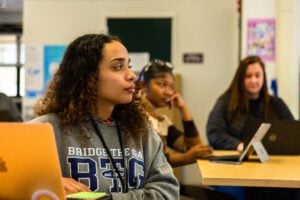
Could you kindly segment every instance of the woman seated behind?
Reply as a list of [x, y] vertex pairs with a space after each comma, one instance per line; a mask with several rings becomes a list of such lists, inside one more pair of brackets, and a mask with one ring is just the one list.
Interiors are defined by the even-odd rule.
[[[200, 158], [211, 156], [212, 150], [209, 146], [202, 144], [198, 131], [195, 125], [191, 114], [185, 102], [180, 93], [176, 92], [174, 89], [175, 79], [173, 73], [173, 64], [157, 59], [154, 59], [143, 68], [139, 77], [138, 82], [141, 89], [141, 96], [144, 97], [147, 102], [147, 112], [152, 126], [161, 137], [165, 145], [164, 152], [171, 166], [175, 167], [193, 163]], [[166, 115], [162, 115], [157, 112], [158, 108], [162, 108], [167, 106], [171, 109], [177, 108], [180, 112], [184, 131], [183, 132], [177, 129]], [[168, 148], [170, 148], [177, 151], [168, 151]]]
[[[169, 162], [173, 167], [182, 166], [189, 164], [194, 163], [199, 159], [208, 157], [212, 155], [212, 148], [202, 143], [197, 128], [194, 123], [193, 119], [188, 107], [185, 102], [180, 93], [176, 92], [174, 88], [175, 80], [173, 73], [173, 64], [158, 59], [154, 59], [144, 67], [140, 74], [139, 78], [137, 82], [140, 89], [140, 93], [146, 105], [147, 109], [146, 109], [151, 123], [153, 127], [163, 140], [164, 146], [164, 152]], [[226, 194], [212, 189], [205, 186], [198, 186], [182, 185], [181, 183], [180, 189], [181, 199], [185, 199], [188, 198], [205, 200], [213, 199], [232, 200], [234, 198]], [[179, 109], [182, 118], [183, 132], [177, 129], [167, 116], [158, 113], [158, 109], [166, 107], [170, 109]]]
[[257, 56], [249, 56], [241, 61], [234, 77], [229, 87], [226, 91], [217, 101], [209, 116], [207, 124], [207, 135], [209, 143], [215, 149], [237, 150], [242, 151], [244, 147], [242, 140], [244, 136], [242, 130], [244, 125], [247, 120], [256, 119], [295, 119], [289, 109], [281, 98], [273, 96], [269, 94], [265, 70], [265, 66], [261, 59]]
[[[206, 129], [209, 143], [214, 149], [233, 150], [243, 151], [244, 147], [242, 140], [245, 136], [243, 134], [243, 129], [246, 121], [261, 119], [267, 120], [278, 119], [289, 119], [293, 120], [294, 118], [289, 109], [281, 98], [273, 96], [269, 94], [264, 63], [258, 56], [249, 56], [242, 60], [228, 89], [219, 97], [209, 116]], [[283, 191], [283, 189], [270, 189], [262, 188], [260, 193], [258, 187], [252, 190], [248, 188], [238, 187], [224, 187], [220, 186], [215, 189], [227, 192], [234, 196], [239, 200], [250, 199], [259, 199], [258, 194], [264, 198], [261, 199], [273, 199], [272, 196], [282, 200], [280, 190]], [[295, 195], [290, 193], [288, 194]]]

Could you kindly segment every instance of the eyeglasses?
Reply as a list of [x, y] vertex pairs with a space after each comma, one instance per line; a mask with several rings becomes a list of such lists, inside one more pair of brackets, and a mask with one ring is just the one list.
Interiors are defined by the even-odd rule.
[[154, 59], [152, 60], [144, 67], [143, 72], [147, 72], [151, 66], [156, 65], [154, 66], [164, 67], [168, 68], [172, 70], [174, 69], [174, 64], [173, 66], [170, 62], [159, 60], [161, 59]]
[[156, 67], [164, 67], [170, 70], [171, 72], [174, 68], [174, 67], [170, 62], [159, 60], [161, 59], [154, 59], [152, 60], [143, 68], [137, 81], [145, 80], [144, 79], [145, 73], [147, 73], [150, 68], [155, 66]]

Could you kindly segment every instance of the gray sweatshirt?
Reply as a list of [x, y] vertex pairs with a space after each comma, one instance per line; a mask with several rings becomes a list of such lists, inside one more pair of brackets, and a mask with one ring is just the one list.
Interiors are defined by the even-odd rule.
[[[173, 173], [172, 169], [168, 163], [162, 151], [163, 145], [158, 135], [151, 131], [146, 136], [141, 144], [136, 144], [131, 137], [122, 137], [123, 151], [121, 147], [115, 122], [107, 124], [99, 120], [95, 121], [98, 127], [108, 148], [106, 149], [100, 139], [93, 127], [90, 120], [85, 120], [74, 126], [70, 127], [67, 132], [63, 132], [59, 124], [60, 120], [56, 114], [48, 114], [34, 119], [30, 122], [36, 123], [41, 122], [47, 122], [51, 123], [54, 129], [59, 155], [62, 172], [63, 176], [72, 178], [86, 184], [93, 191], [98, 191], [110, 193], [114, 199], [149, 199], [153, 200], [158, 199], [167, 199], [174, 200], [179, 199], [179, 184]], [[118, 177], [117, 170], [113, 167], [112, 162], [109, 158], [107, 151], [111, 151], [110, 152], [122, 178], [128, 187], [128, 192], [122, 194], [123, 189], [121, 181]]]

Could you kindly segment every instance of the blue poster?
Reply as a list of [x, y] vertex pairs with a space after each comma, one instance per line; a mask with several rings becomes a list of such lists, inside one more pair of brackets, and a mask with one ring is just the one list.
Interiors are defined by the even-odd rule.
[[49, 81], [53, 76], [54, 73], [57, 68], [58, 70], [59, 65], [62, 60], [64, 53], [66, 49], [66, 45], [45, 45], [44, 48], [44, 89], [46, 88]]

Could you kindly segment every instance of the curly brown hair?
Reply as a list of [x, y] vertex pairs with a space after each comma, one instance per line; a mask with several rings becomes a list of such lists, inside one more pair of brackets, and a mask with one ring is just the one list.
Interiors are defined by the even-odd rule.
[[[103, 58], [103, 49], [106, 44], [115, 41], [121, 41], [116, 37], [110, 36], [103, 34], [86, 34], [74, 40], [67, 48], [62, 61], [51, 82], [50, 82], [44, 97], [37, 102], [35, 109], [35, 113], [38, 115], [42, 115], [50, 113], [56, 113], [61, 119], [61, 127], [66, 128], [79, 122], [87, 117], [96, 117], [98, 112], [97, 101], [97, 89], [99, 69], [99, 65]], [[112, 114], [112, 118], [118, 121], [121, 129], [124, 133], [133, 134], [137, 139], [140, 134], [144, 133], [147, 128], [148, 123], [144, 108], [140, 102], [142, 100], [134, 93], [132, 102], [127, 104], [120, 105], [116, 105]]]

